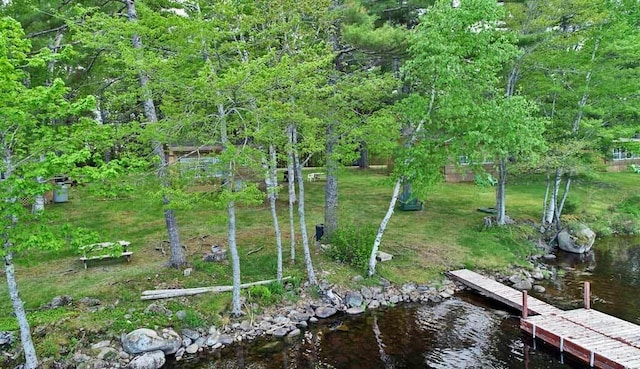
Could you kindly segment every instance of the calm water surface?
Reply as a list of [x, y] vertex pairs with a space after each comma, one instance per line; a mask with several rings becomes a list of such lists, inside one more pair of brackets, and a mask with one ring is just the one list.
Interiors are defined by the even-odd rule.
[[[313, 326], [303, 335], [292, 340], [262, 340], [230, 347], [220, 352], [175, 363], [167, 363], [168, 368], [208, 369], [219, 368], [285, 368], [344, 368], [355, 369], [378, 368], [506, 368], [544, 369], [549, 368], [585, 368], [582, 365], [562, 356], [553, 349], [535, 342], [521, 333], [517, 313], [472, 293], [463, 293], [440, 304], [425, 305], [409, 304], [387, 309], [373, 310], [356, 317], [342, 316], [327, 320]], [[591, 281], [594, 308], [633, 322], [640, 323], [640, 238], [615, 239], [600, 241], [597, 252], [586, 256], [559, 254], [557, 259], [548, 265], [557, 272], [558, 277], [544, 285], [548, 290], [537, 297], [566, 309], [582, 307], [582, 281]]]

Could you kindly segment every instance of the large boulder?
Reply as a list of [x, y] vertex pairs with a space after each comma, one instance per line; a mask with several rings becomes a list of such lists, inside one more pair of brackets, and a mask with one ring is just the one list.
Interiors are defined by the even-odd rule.
[[161, 351], [165, 354], [173, 354], [182, 346], [182, 341], [179, 335], [174, 331], [170, 329], [165, 329], [160, 333], [150, 329], [145, 328], [141, 328], [133, 331], [128, 334], [123, 336], [121, 340], [123, 348], [126, 352], [133, 355], [157, 350]]
[[578, 224], [568, 229], [563, 229], [557, 236], [558, 247], [562, 250], [568, 252], [580, 254], [590, 251], [595, 241], [596, 234], [584, 224]]

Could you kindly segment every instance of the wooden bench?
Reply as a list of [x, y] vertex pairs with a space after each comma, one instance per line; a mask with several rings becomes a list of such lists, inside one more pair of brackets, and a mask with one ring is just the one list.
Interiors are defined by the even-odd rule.
[[126, 249], [130, 244], [130, 242], [121, 240], [116, 242], [104, 242], [82, 246], [79, 248], [82, 253], [80, 259], [84, 264], [84, 268], [87, 269], [87, 261], [92, 260], [99, 260], [111, 258], [125, 257], [128, 263], [133, 252]]
[[318, 173], [309, 173], [307, 176], [309, 182], [314, 182], [320, 180], [326, 180], [326, 174], [321, 172], [316, 172]]

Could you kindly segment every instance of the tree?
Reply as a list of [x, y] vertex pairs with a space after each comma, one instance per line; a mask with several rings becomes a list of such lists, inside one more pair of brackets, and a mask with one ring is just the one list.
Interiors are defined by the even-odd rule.
[[75, 164], [92, 158], [92, 154], [89, 148], [92, 139], [105, 139], [94, 135], [97, 127], [94, 122], [81, 118], [77, 120], [71, 116], [81, 116], [92, 109], [93, 99], [88, 98], [73, 102], [66, 100], [68, 90], [60, 79], [53, 80], [49, 86], [28, 86], [23, 83], [30, 77], [27, 69], [35, 69], [46, 65], [42, 58], [28, 56], [31, 52], [31, 46], [18, 22], [11, 18], [0, 18], [0, 118], [0, 145], [1, 169], [5, 179], [0, 182], [0, 188], [3, 198], [0, 202], [0, 225], [3, 248], [0, 252], [4, 260], [6, 276], [11, 300], [20, 329], [21, 341], [25, 356], [25, 367], [31, 369], [38, 367], [38, 360], [31, 338], [29, 325], [16, 281], [13, 259], [15, 254], [31, 247], [59, 247], [63, 244], [45, 224], [42, 212], [31, 214], [23, 207], [20, 198], [25, 196], [36, 196], [50, 188], [50, 184], [36, 179], [49, 178], [60, 173], [67, 173], [75, 169]]

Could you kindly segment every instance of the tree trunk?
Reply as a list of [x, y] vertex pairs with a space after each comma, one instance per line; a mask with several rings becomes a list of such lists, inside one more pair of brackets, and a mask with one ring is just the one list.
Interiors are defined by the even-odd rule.
[[551, 185], [549, 172], [549, 168], [547, 168], [546, 173], [546, 183], [545, 194], [543, 203], [542, 216], [541, 222], [544, 227], [546, 225], [545, 224], [547, 216], [547, 211], [549, 195]]
[[[225, 176], [225, 187], [230, 193], [231, 199], [227, 205], [228, 217], [228, 246], [231, 254], [232, 264], [232, 277], [233, 281], [232, 304], [232, 315], [237, 316], [241, 316], [241, 309], [240, 292], [241, 280], [240, 263], [236, 240], [236, 232], [235, 203], [232, 192], [235, 190], [235, 181], [233, 167], [233, 160], [229, 164], [228, 172]], [[226, 118], [226, 113], [222, 104], [218, 104], [218, 112], [220, 120], [220, 124], [221, 142], [224, 150], [226, 151], [229, 145], [227, 133]]]
[[370, 165], [369, 160], [369, 155], [367, 147], [367, 144], [363, 141], [360, 146], [360, 159], [358, 164], [360, 169], [368, 169]]
[[325, 199], [324, 230], [325, 236], [329, 237], [337, 230], [338, 224], [338, 180], [337, 176], [338, 172], [338, 163], [335, 157], [335, 147], [337, 139], [335, 136], [334, 127], [334, 123], [330, 123], [327, 128], [326, 155], [326, 168]]
[[302, 174], [302, 170], [297, 149], [297, 128], [293, 125], [292, 130], [293, 151], [295, 171], [298, 184], [298, 189], [299, 193], [298, 200], [298, 208], [299, 220], [301, 231], [301, 235], [303, 246], [303, 250], [309, 283], [312, 285], [317, 285], [314, 269], [312, 263], [310, 251], [306, 226], [304, 202], [304, 182]]
[[[175, 268], [181, 268], [187, 264], [186, 258], [180, 242], [179, 230], [174, 210], [170, 208], [171, 202], [164, 190], [163, 197], [164, 213], [170, 245], [171, 256], [168, 265]], [[149, 82], [149, 76], [143, 71], [139, 71], [139, 78], [142, 91], [142, 99], [145, 117], [152, 124], [158, 122], [155, 106], [148, 84]], [[153, 153], [158, 160], [158, 166], [157, 175], [161, 184], [164, 189], [169, 189], [171, 185], [167, 166], [167, 162], [161, 142], [152, 141]], [[125, 0], [129, 22], [137, 22], [137, 15], [135, 7], [134, 0]], [[138, 34], [132, 35], [132, 45], [134, 49], [142, 49], [142, 42]]]
[[277, 281], [281, 283], [283, 272], [282, 244], [281, 233], [279, 226], [276, 206], [277, 192], [277, 183], [276, 168], [277, 164], [276, 155], [276, 150], [274, 145], [269, 145], [269, 160], [264, 160], [265, 172], [265, 181], [268, 199], [269, 200], [276, 240], [277, 256]]
[[[7, 277], [8, 290], [13, 307], [14, 313], [17, 319], [20, 330], [21, 342], [25, 357], [25, 369], [36, 369], [39, 365], [35, 349], [30, 332], [30, 328], [21, 298], [19, 297], [18, 288], [15, 276], [15, 268], [12, 259], [12, 255], [9, 250], [7, 254], [4, 258], [6, 279]], [[8, 250], [10, 246], [9, 245], [8, 240], [5, 239], [5, 249]]]
[[288, 125], [287, 130], [288, 139], [287, 156], [288, 189], [289, 211], [290, 237], [291, 248], [290, 257], [291, 264], [295, 263], [295, 234], [294, 211], [294, 203], [296, 202], [295, 185], [295, 180], [297, 176], [294, 169], [293, 140], [293, 125]]
[[564, 205], [568, 196], [569, 191], [571, 183], [571, 176], [569, 175], [566, 180], [563, 195], [561, 200], [558, 206], [557, 213], [557, 215], [558, 223], [563, 211]]
[[[44, 193], [40, 193], [34, 196], [34, 202], [32, 208], [32, 213], [40, 212], [45, 210], [45, 200]], [[57, 32], [53, 42], [49, 47], [51, 54], [53, 55], [57, 54], [62, 40], [64, 35], [64, 31], [60, 30]], [[47, 74], [45, 84], [47, 86], [51, 86], [53, 81], [55, 64], [56, 64], [56, 59], [52, 58], [49, 62], [47, 66]], [[39, 184], [43, 184], [47, 181], [42, 176], [38, 176], [36, 180]], [[40, 158], [41, 161], [44, 161], [44, 154]], [[52, 119], [52, 123], [56, 123], [54, 119]]]
[[496, 222], [499, 226], [506, 224], [506, 194], [505, 196], [506, 184], [507, 168], [506, 159], [500, 157], [499, 162], [499, 176], [497, 185], [496, 190], [496, 207], [497, 213], [496, 218]]
[[562, 179], [561, 171], [559, 168], [555, 170], [553, 185], [551, 192], [551, 195], [548, 202], [547, 211], [545, 221], [549, 224], [554, 224], [557, 211], [558, 201], [558, 197], [559, 189]]
[[371, 276], [375, 274], [376, 260], [377, 253], [384, 233], [387, 225], [394, 211], [395, 205], [397, 201], [400, 191], [401, 185], [401, 179], [398, 179], [396, 182], [393, 193], [387, 212], [380, 225], [374, 243], [372, 251], [370, 257], [369, 264], [368, 275]]

